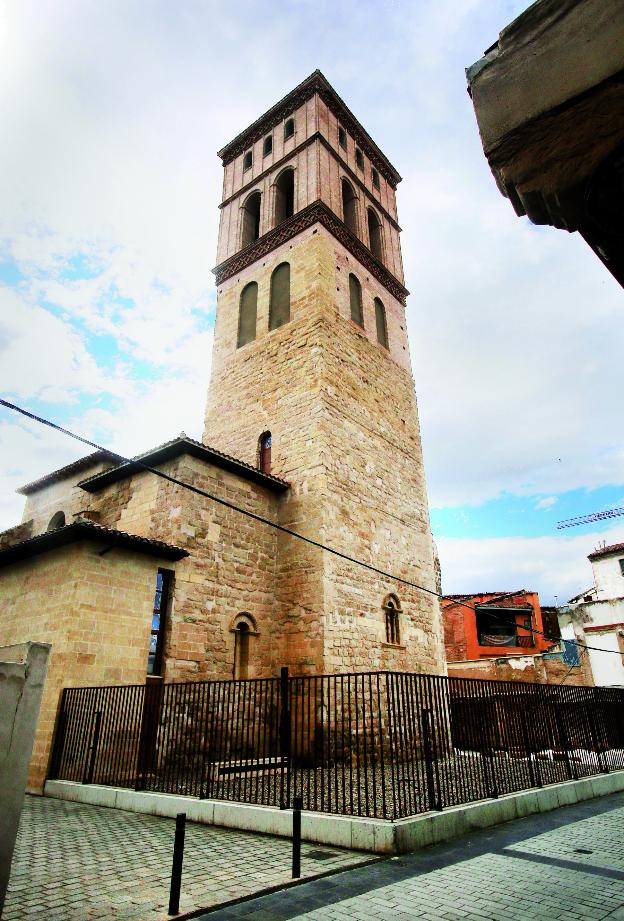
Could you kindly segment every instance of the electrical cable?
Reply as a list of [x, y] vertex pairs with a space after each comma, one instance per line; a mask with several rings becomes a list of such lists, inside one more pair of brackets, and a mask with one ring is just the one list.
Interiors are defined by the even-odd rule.
[[[346, 561], [352, 563], [391, 580], [395, 581], [439, 599], [445, 599], [443, 594], [376, 567], [308, 537], [241, 507], [236, 504], [169, 475], [158, 469], [147, 464], [136, 458], [130, 458], [108, 449], [53, 422], [0, 397], [0, 405], [31, 420], [48, 427], [90, 447], [102, 452], [122, 463], [153, 474], [165, 480], [224, 506], [258, 522], [266, 525]], [[623, 656], [619, 651], [592, 647], [577, 640], [577, 646], [602, 652], [608, 652]], [[516, 622], [504, 618], [496, 612], [490, 612], [508, 625], [517, 626]], [[474, 612], [474, 607], [461, 601], [453, 601], [454, 605], [462, 606]], [[532, 632], [540, 635], [553, 642], [558, 642], [541, 631], [533, 628]], [[518, 593], [510, 593], [498, 596], [491, 600], [498, 601], [513, 596]]]

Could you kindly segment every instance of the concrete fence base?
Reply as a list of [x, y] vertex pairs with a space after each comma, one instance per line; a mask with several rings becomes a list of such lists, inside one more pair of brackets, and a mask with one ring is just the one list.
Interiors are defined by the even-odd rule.
[[[477, 828], [485, 828], [529, 815], [548, 811], [566, 805], [624, 790], [624, 770], [507, 795], [494, 800], [485, 800], [394, 821], [306, 812], [302, 813], [302, 839], [309, 842], [389, 855], [411, 852], [426, 846], [450, 840]], [[172, 818], [179, 812], [185, 812], [189, 821], [287, 837], [292, 835], [292, 811], [275, 808], [215, 800], [201, 800], [191, 797], [143, 792], [97, 785], [85, 785], [66, 781], [52, 780], [45, 784], [45, 795], [71, 801]]]

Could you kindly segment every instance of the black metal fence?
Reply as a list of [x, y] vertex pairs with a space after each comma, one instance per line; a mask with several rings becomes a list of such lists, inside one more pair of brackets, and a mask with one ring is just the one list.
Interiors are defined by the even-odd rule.
[[291, 806], [294, 796], [301, 796], [307, 810], [392, 819], [530, 788], [624, 768], [624, 690], [524, 684], [388, 672], [292, 677], [282, 668], [281, 678], [64, 689], [49, 772], [50, 778], [277, 806]]

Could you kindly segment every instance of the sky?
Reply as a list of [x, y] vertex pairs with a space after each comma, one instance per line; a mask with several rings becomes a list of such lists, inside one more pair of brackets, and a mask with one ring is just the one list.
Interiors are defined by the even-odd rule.
[[[579, 237], [519, 219], [497, 189], [483, 154], [463, 72], [527, 4], [524, 0], [213, 0], [3, 0], [0, 17], [0, 394], [123, 454], [139, 453], [183, 432], [199, 438], [209, 376], [215, 303], [213, 278], [222, 176], [216, 151], [315, 69], [319, 67], [403, 176], [397, 196], [408, 298], [408, 330], [419, 406], [433, 528], [446, 592], [538, 590], [544, 603], [565, 600], [593, 583], [587, 556], [600, 542], [624, 541], [624, 518], [558, 532], [557, 520], [624, 504], [621, 361], [624, 350], [621, 289]], [[23, 506], [15, 488], [86, 453], [76, 443], [0, 409], [0, 530], [20, 521]]]

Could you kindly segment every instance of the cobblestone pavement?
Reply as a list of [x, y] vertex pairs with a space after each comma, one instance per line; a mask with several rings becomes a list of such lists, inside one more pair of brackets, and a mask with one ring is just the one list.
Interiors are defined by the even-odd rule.
[[411, 855], [382, 861], [200, 916], [207, 921], [383, 921], [547, 921], [554, 919], [569, 921], [624, 921], [624, 792], [477, 832], [449, 844], [426, 849]]
[[[154, 921], [167, 917], [175, 820], [27, 795], [18, 836], [3, 921], [142, 921]], [[291, 842], [285, 839], [187, 823], [180, 912], [204, 908], [287, 882], [290, 878]], [[302, 872], [308, 876], [364, 862], [370, 855], [304, 844], [302, 848]]]

